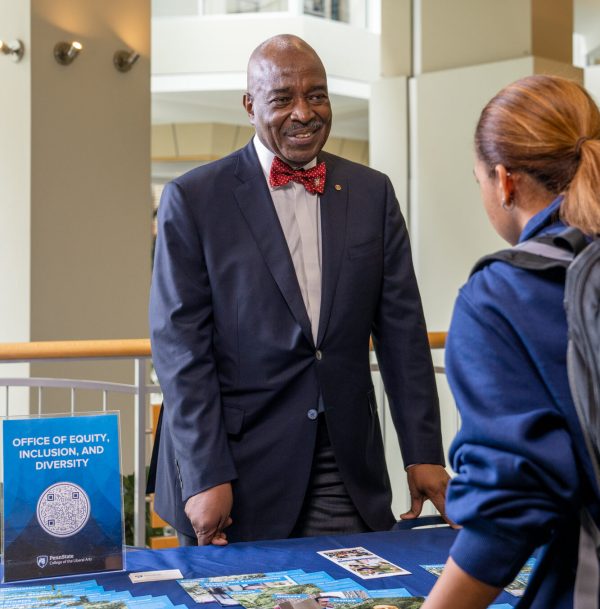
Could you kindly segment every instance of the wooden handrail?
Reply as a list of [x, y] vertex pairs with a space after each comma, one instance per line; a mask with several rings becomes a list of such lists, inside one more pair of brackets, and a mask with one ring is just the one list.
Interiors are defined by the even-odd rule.
[[[0, 343], [0, 362], [36, 360], [63, 359], [109, 358], [151, 357], [150, 339], [121, 339], [119, 340], [85, 340], [51, 341], [9, 343]], [[430, 332], [428, 336], [431, 349], [439, 349], [444, 348], [446, 337], [446, 332]]]
[[50, 341], [11, 343], [0, 343], [0, 361], [14, 361], [50, 359], [116, 358], [125, 357], [151, 357], [150, 339], [124, 339], [122, 340], [86, 340]]
[[447, 336], [447, 332], [429, 332], [428, 334], [429, 344], [431, 349], [443, 349], [445, 346]]
[[[428, 338], [429, 344], [431, 349], [444, 349], [447, 335], [447, 332], [428, 332]], [[373, 343], [371, 337], [370, 342], [370, 350], [373, 351]]]

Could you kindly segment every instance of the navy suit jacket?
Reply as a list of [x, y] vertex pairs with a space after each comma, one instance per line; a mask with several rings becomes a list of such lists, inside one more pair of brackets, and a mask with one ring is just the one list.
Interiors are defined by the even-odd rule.
[[392, 527], [391, 494], [369, 363], [369, 339], [372, 334], [405, 463], [443, 463], [438, 404], [427, 334], [413, 269], [407, 230], [389, 179], [379, 172], [326, 153], [318, 155], [327, 166], [327, 183], [321, 199], [322, 247], [322, 300], [317, 340], [315, 345], [291, 257], [252, 141], [246, 147], [218, 161], [196, 168], [166, 186], [161, 200], [150, 306], [150, 318], [153, 359], [163, 393], [164, 402], [155, 485], [155, 510], [179, 531], [195, 535], [183, 507], [191, 495], [227, 481], [233, 481], [233, 524], [228, 530], [229, 541], [288, 537], [299, 515], [310, 475], [317, 425], [313, 415], [322, 394], [329, 433], [342, 479], [361, 516], [375, 531]]

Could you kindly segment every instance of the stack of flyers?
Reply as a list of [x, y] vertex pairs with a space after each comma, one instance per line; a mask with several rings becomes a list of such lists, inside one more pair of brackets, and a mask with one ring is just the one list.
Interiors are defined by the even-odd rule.
[[69, 608], [92, 609], [186, 609], [183, 605], [175, 606], [167, 596], [154, 597], [149, 595], [133, 597], [129, 591], [106, 591], [93, 580], [63, 584], [34, 586], [21, 586], [0, 588], [0, 607], [7, 609], [64, 609]]
[[[368, 589], [351, 578], [334, 579], [329, 573], [322, 571], [308, 573], [301, 569], [273, 572], [258, 572], [234, 575], [178, 580], [180, 584], [197, 603], [217, 602], [223, 606], [240, 606], [246, 609], [419, 609], [426, 599], [422, 596], [414, 596], [405, 588]], [[318, 551], [320, 555], [364, 580], [397, 575], [410, 575], [409, 571], [381, 557], [362, 547]], [[489, 609], [510, 609], [510, 605], [491, 605]], [[434, 569], [444, 565], [430, 565]]]
[[179, 580], [180, 584], [197, 603], [218, 601], [222, 606], [237, 605], [249, 609], [309, 609], [417, 609], [425, 600], [421, 597], [414, 597], [404, 588], [380, 590], [368, 590], [351, 578], [335, 579], [325, 571], [307, 573], [302, 570], [291, 570], [275, 572], [243, 574], [244, 575]]
[[[179, 580], [180, 584], [196, 602], [202, 603], [218, 601], [222, 605], [240, 605], [246, 609], [419, 609], [426, 599], [421, 596], [413, 596], [404, 588], [392, 588], [377, 590], [369, 590], [350, 579], [336, 580], [326, 572], [306, 573], [300, 569], [291, 571], [255, 573], [227, 576]], [[490, 609], [513, 609], [509, 604], [490, 605]], [[295, 583], [287, 584], [283, 583], [285, 578], [291, 579]], [[218, 589], [218, 593], [214, 596], [207, 591]], [[265, 585], [260, 588], [262, 579]]]
[[[530, 575], [534, 568], [537, 560], [533, 557], [530, 557], [512, 582], [503, 589], [515, 597], [522, 597], [528, 584]], [[444, 564], [431, 564], [429, 565], [421, 565], [421, 567], [439, 578], [444, 568]]]
[[257, 573], [178, 580], [180, 584], [193, 599], [197, 603], [217, 602], [223, 606], [240, 604], [230, 596], [231, 592], [255, 591], [264, 588], [275, 588], [296, 583], [292, 576], [306, 573], [302, 570], [265, 573]]

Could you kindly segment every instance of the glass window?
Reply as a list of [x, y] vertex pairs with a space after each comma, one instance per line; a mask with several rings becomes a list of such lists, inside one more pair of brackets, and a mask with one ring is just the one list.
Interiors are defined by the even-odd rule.
[[288, 0], [203, 0], [203, 11], [205, 15], [214, 14], [256, 13], [265, 12], [279, 12], [288, 10]]
[[358, 27], [365, 27], [366, 23], [366, 18], [367, 0], [304, 0], [304, 13], [306, 14], [351, 24]]
[[303, 14], [350, 24], [356, 27], [366, 28], [369, 0], [291, 0], [227, 0], [152, 0], [152, 11], [153, 17], [177, 16], [208, 16], [250, 13], [275, 13], [280, 12], [297, 14], [296, 10], [302, 10]]

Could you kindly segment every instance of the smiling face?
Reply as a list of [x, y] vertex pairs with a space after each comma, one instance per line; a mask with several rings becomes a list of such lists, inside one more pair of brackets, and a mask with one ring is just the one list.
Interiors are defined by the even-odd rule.
[[312, 49], [302, 41], [293, 37], [280, 37], [270, 40], [253, 54], [248, 67], [248, 89], [243, 102], [249, 117], [261, 142], [278, 157], [292, 166], [299, 167], [314, 159], [326, 143], [331, 127], [332, 115], [328, 94], [326, 75], [323, 65]]

